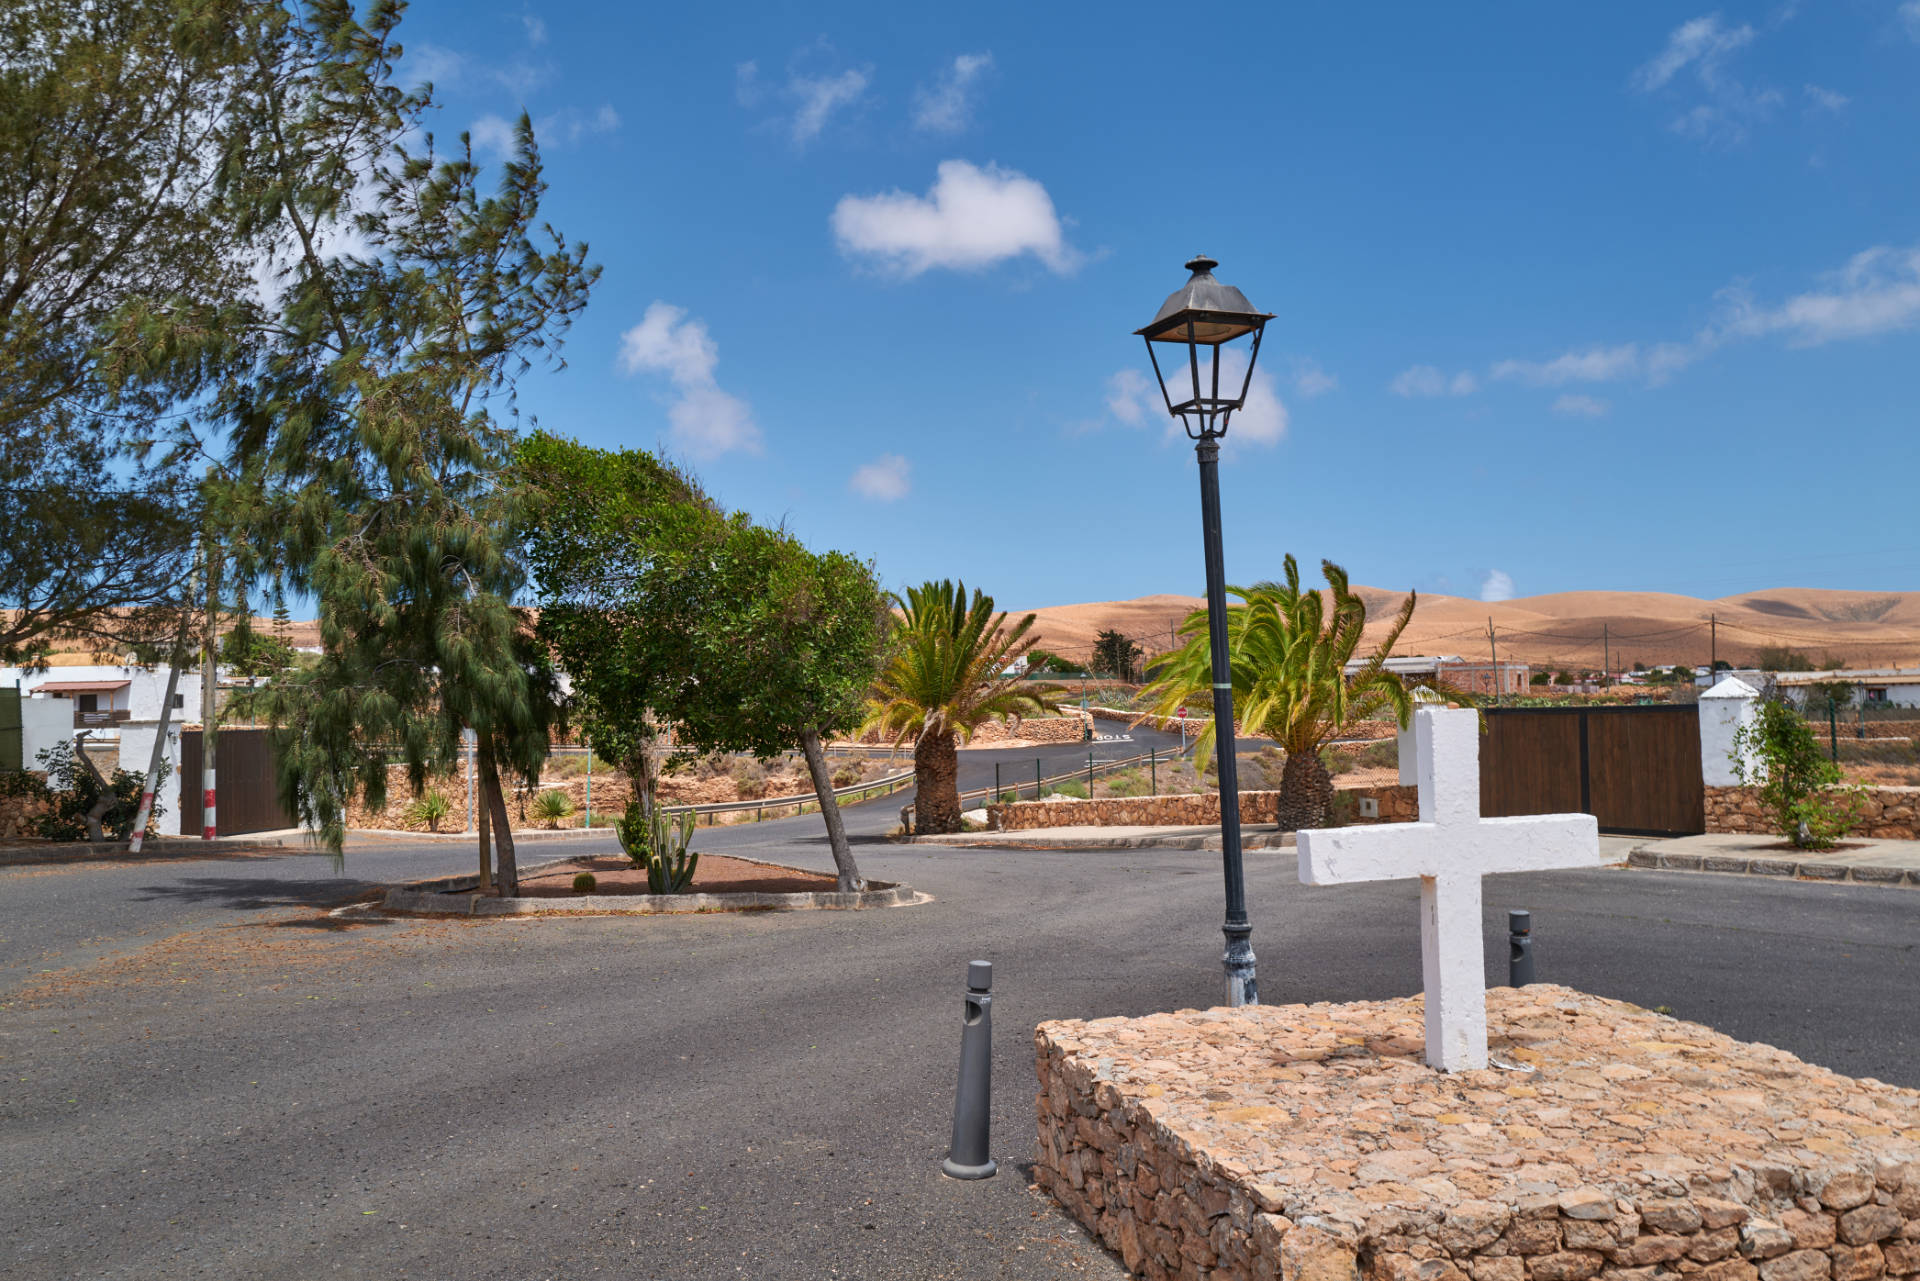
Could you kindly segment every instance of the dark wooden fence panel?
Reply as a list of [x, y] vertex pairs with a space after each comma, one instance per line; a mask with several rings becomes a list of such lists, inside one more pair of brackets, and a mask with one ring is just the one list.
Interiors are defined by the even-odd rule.
[[1704, 791], [1700, 760], [1698, 710], [1693, 704], [1553, 709], [1489, 709], [1481, 772], [1482, 813], [1488, 816], [1576, 812], [1594, 813], [1603, 831], [1642, 835], [1674, 835], [1704, 832]]
[[1697, 705], [1654, 705], [1611, 709], [1588, 709], [1588, 744], [1590, 809], [1604, 829], [1629, 834], [1698, 833], [1704, 831], [1704, 791]]
[[1520, 710], [1488, 716], [1488, 733], [1482, 749], [1481, 791], [1482, 815], [1489, 816], [1580, 812], [1584, 808], [1580, 753], [1580, 722], [1574, 717], [1559, 715], [1531, 716]]
[[[230, 836], [289, 828], [296, 825], [279, 805], [276, 789], [274, 759], [267, 730], [222, 728], [217, 736], [217, 835]], [[201, 731], [188, 731], [181, 733], [181, 762], [182, 834], [196, 836], [201, 832], [203, 810], [201, 780], [203, 752]]]

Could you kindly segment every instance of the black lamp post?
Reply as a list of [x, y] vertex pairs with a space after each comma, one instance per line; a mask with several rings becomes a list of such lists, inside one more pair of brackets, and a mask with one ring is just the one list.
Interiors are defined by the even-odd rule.
[[[1258, 1004], [1255, 962], [1245, 901], [1231, 677], [1228, 644], [1218, 474], [1219, 440], [1225, 435], [1231, 414], [1244, 406], [1268, 313], [1258, 313], [1239, 290], [1214, 280], [1215, 261], [1201, 254], [1184, 265], [1193, 274], [1184, 286], [1168, 297], [1151, 323], [1137, 332], [1144, 339], [1170, 415], [1179, 417], [1196, 447], [1200, 475], [1216, 750], [1218, 757], [1226, 907], [1224, 964], [1229, 1006]], [[1221, 355], [1226, 343], [1251, 335], [1242, 387], [1221, 393]], [[1185, 348], [1189, 370], [1174, 369], [1172, 384], [1158, 362], [1155, 343]], [[1209, 367], [1204, 378], [1198, 355], [1200, 347], [1210, 348]], [[1171, 388], [1185, 383], [1183, 390], [1177, 403]]]

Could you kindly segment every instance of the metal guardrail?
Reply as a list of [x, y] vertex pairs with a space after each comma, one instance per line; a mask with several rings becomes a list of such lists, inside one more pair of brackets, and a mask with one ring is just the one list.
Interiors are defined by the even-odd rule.
[[[1147, 753], [1106, 761], [1090, 761], [1086, 767], [1077, 767], [1073, 770], [1037, 778], [1030, 782], [1000, 783], [993, 787], [974, 788], [959, 792], [958, 797], [963, 807], [968, 800], [992, 799], [1011, 791], [1018, 801], [1029, 787], [1035, 791], [1035, 799], [1043, 799], [1047, 788], [1069, 781], [1087, 781], [1090, 794], [1092, 781], [1096, 778], [1127, 770], [1145, 764], [1151, 766], [1161, 761], [1171, 762], [1182, 759], [1181, 754], [1170, 750], [1163, 754], [1156, 748]], [[903, 822], [911, 826], [910, 817], [915, 809], [911, 803], [902, 807]]]
[[[675, 806], [663, 804], [662, 809], [669, 814], [688, 812], [707, 816], [707, 825], [712, 827], [714, 814], [754, 811], [756, 823], [765, 819], [767, 809], [791, 808], [796, 816], [811, 806], [817, 810], [819, 803], [818, 795], [810, 792], [793, 796], [733, 802]], [[899, 774], [834, 790], [832, 794], [837, 801], [851, 799], [850, 804], [871, 799], [874, 795], [887, 796], [912, 783], [914, 775], [910, 770]]]

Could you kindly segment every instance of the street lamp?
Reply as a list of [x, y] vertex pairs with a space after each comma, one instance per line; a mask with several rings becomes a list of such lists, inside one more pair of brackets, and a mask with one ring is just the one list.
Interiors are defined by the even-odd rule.
[[[1268, 312], [1258, 313], [1239, 290], [1214, 280], [1215, 261], [1201, 254], [1185, 264], [1191, 279], [1166, 299], [1151, 323], [1136, 332], [1144, 339], [1170, 415], [1178, 417], [1196, 446], [1200, 477], [1216, 749], [1219, 762], [1221, 824], [1226, 905], [1224, 965], [1229, 1006], [1258, 1004], [1255, 964], [1245, 900], [1231, 678], [1228, 644], [1218, 476], [1219, 441], [1226, 433], [1231, 415], [1245, 404]], [[1229, 377], [1226, 397], [1221, 392], [1223, 346], [1250, 335], [1245, 372], [1236, 396]], [[1159, 365], [1155, 344], [1186, 348], [1188, 371], [1172, 366], [1173, 383]], [[1209, 349], [1204, 377], [1199, 351]]]

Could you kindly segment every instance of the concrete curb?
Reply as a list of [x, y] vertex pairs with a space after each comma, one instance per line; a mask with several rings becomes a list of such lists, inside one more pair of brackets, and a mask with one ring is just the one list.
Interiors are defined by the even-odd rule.
[[[1092, 851], [1150, 849], [1201, 850], [1220, 851], [1222, 838], [1217, 835], [1145, 836], [1063, 840], [1046, 838], [1044, 829], [1032, 829], [1030, 833], [995, 839], [982, 839], [986, 834], [935, 835], [895, 838], [901, 844], [941, 845], [956, 848], [1067, 851]], [[1274, 851], [1295, 849], [1291, 833], [1247, 835], [1243, 839], [1243, 851]]]
[[47, 846], [0, 847], [0, 867], [45, 865], [84, 862], [190, 858], [197, 855], [286, 849], [286, 842], [277, 838], [261, 840], [244, 837], [217, 838], [211, 841], [185, 837], [150, 838], [144, 842], [142, 851], [136, 855], [129, 852], [127, 842], [78, 842]]
[[[412, 914], [505, 917], [594, 915], [668, 915], [746, 911], [851, 910], [912, 905], [932, 901], [905, 884], [877, 883], [881, 888], [846, 894], [836, 892], [679, 894], [675, 895], [580, 895], [575, 897], [507, 900], [464, 893], [477, 888], [477, 873], [390, 888], [381, 906], [386, 911]], [[574, 862], [570, 857], [527, 866], [520, 873], [523, 877]], [[741, 858], [764, 866], [785, 867], [762, 860]]]
[[1920, 868], [1911, 869], [1786, 858], [1751, 858], [1723, 855], [1666, 854], [1642, 848], [1631, 851], [1627, 861], [1630, 867], [1652, 870], [1683, 871], [1798, 879], [1803, 880], [1920, 888]]

